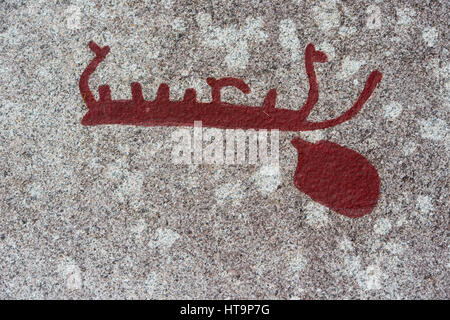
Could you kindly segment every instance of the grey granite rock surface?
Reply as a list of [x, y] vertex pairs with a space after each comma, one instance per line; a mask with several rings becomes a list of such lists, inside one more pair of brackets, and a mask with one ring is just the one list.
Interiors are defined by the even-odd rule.
[[[358, 1], [331, 0], [243, 1], [46, 1], [25, 1], [6, 0], [0, 3], [0, 299], [111, 299], [224, 298], [283, 299], [449, 299], [449, 136], [448, 131], [450, 92], [449, 33], [449, 2], [444, 0]], [[253, 92], [247, 96], [231, 88], [224, 89], [223, 100], [259, 106], [269, 89], [278, 88], [277, 106], [295, 110], [307, 99], [308, 85], [304, 65], [304, 48], [311, 42], [328, 54], [329, 62], [317, 67], [320, 89], [319, 102], [311, 114], [311, 120], [331, 119], [349, 108], [359, 94], [370, 71], [379, 69], [384, 78], [362, 111], [352, 120], [332, 128], [311, 132], [280, 132], [279, 168], [260, 165], [185, 165], [172, 163], [173, 127], [83, 126], [79, 122], [87, 110], [78, 88], [79, 76], [94, 56], [87, 46], [90, 39], [112, 50], [91, 79], [91, 89], [109, 83], [113, 99], [130, 99], [130, 82], [141, 81], [146, 99], [153, 99], [161, 81], [170, 85], [172, 99], [181, 99], [186, 88], [195, 87], [202, 102], [211, 99], [206, 77], [240, 77], [249, 84]], [[381, 196], [373, 213], [358, 219], [348, 219], [316, 203], [294, 186], [292, 178], [297, 162], [297, 153], [289, 141], [297, 136], [310, 141], [326, 139], [360, 152], [374, 164], [381, 176]]]

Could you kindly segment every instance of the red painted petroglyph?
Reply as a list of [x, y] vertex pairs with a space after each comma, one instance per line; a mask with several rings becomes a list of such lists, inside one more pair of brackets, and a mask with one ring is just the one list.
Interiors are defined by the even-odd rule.
[[[318, 100], [318, 86], [314, 63], [323, 63], [327, 61], [326, 54], [315, 49], [313, 44], [307, 45], [305, 53], [305, 65], [310, 88], [306, 103], [298, 111], [275, 108], [277, 93], [275, 89], [269, 89], [262, 106], [251, 106], [231, 104], [221, 101], [221, 89], [225, 87], [235, 87], [245, 94], [250, 93], [250, 88], [243, 80], [229, 77], [218, 79], [210, 78], [206, 80], [211, 89], [212, 101], [204, 103], [197, 101], [195, 89], [190, 88], [185, 91], [184, 98], [180, 101], [170, 101], [169, 86], [163, 83], [159, 87], [154, 101], [144, 101], [141, 83], [131, 83], [132, 100], [112, 100], [109, 85], [99, 86], [99, 101], [95, 99], [89, 87], [89, 77], [110, 51], [108, 45], [102, 48], [90, 41], [89, 47], [96, 55], [81, 75], [79, 83], [80, 91], [89, 110], [81, 121], [83, 125], [115, 124], [145, 126], [194, 126], [194, 121], [202, 121], [202, 126], [226, 129], [260, 129], [288, 131], [308, 131], [329, 128], [350, 120], [360, 111], [383, 77], [377, 69], [370, 74], [360, 95], [354, 104], [345, 112], [334, 119], [318, 122], [313, 122], [306, 120]], [[359, 217], [371, 212], [377, 203], [380, 186], [380, 181], [377, 171], [366, 158], [352, 150], [327, 141], [319, 141], [314, 145], [295, 137], [292, 142], [299, 152], [299, 162], [294, 177], [294, 183], [298, 189], [309, 195], [312, 199], [347, 217]]]

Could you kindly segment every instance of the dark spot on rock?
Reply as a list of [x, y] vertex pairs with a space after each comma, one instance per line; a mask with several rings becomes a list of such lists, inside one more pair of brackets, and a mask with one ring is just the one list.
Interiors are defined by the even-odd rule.
[[404, 183], [411, 184], [415, 182], [414, 179], [408, 176], [404, 176], [402, 179], [403, 184]]

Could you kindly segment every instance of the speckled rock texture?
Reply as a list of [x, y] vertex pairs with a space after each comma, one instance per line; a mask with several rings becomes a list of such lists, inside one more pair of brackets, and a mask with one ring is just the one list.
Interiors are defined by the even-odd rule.
[[[0, 5], [0, 299], [104, 299], [233, 298], [272, 299], [449, 299], [449, 254], [448, 240], [449, 214], [448, 193], [450, 71], [448, 39], [449, 2], [444, 0], [358, 1], [331, 0], [241, 1], [23, 1], [5, 0]], [[249, 84], [253, 92], [247, 96], [232, 88], [223, 89], [223, 101], [259, 106], [270, 88], [278, 90], [277, 107], [296, 110], [306, 101], [308, 86], [304, 65], [304, 49], [309, 42], [328, 54], [329, 62], [317, 66], [321, 98], [309, 118], [316, 121], [333, 118], [349, 108], [359, 94], [369, 73], [376, 68], [383, 73], [383, 80], [359, 115], [348, 122], [332, 128], [311, 132], [280, 132], [279, 167], [257, 165], [185, 165], [172, 163], [173, 127], [83, 126], [79, 122], [87, 110], [78, 88], [79, 76], [94, 56], [87, 46], [90, 39], [112, 50], [91, 79], [91, 89], [109, 83], [113, 99], [131, 99], [130, 82], [141, 82], [146, 99], [153, 99], [161, 81], [170, 85], [172, 99], [181, 99], [186, 88], [195, 87], [202, 102], [211, 100], [206, 77], [240, 77]], [[373, 213], [358, 219], [348, 219], [312, 201], [295, 187], [292, 179], [297, 163], [297, 151], [289, 142], [295, 136], [309, 141], [328, 140], [362, 153], [378, 170], [381, 180], [381, 196]]]

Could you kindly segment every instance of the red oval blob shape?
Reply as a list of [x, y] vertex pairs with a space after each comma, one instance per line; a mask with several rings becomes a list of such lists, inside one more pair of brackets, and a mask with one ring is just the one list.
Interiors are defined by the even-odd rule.
[[379, 198], [380, 186], [380, 179], [377, 170], [365, 157], [353, 150], [328, 141], [320, 141], [314, 144], [295, 137], [291, 142], [298, 149], [298, 162], [294, 178], [294, 183], [296, 187], [315, 201], [329, 208], [338, 213], [348, 217], [355, 218], [363, 216], [372, 212]]

